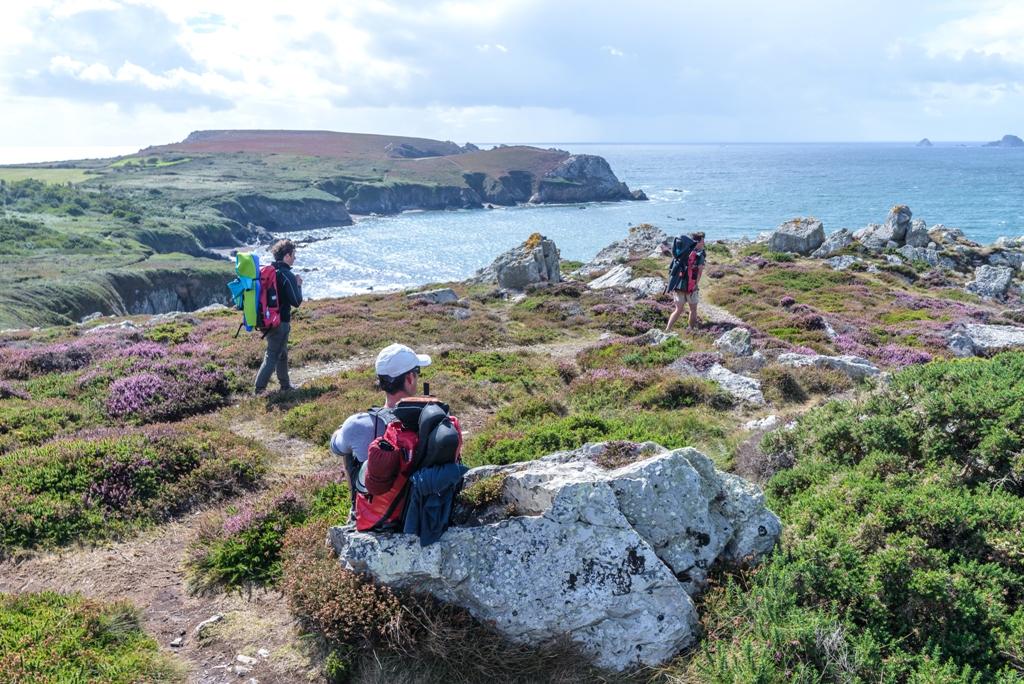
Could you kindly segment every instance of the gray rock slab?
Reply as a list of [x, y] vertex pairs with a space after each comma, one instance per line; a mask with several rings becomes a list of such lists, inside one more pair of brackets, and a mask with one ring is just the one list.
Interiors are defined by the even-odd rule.
[[858, 381], [866, 378], [879, 375], [880, 369], [869, 361], [863, 358], [852, 355], [831, 356], [823, 355], [808, 355], [793, 353], [780, 354], [776, 361], [780, 364], [795, 367], [802, 367], [813, 366], [821, 368], [826, 368], [842, 372], [851, 378]]
[[825, 237], [822, 221], [811, 218], [799, 218], [783, 223], [774, 231], [769, 239], [769, 247], [772, 251], [797, 253], [803, 255], [810, 255], [824, 243]]
[[764, 505], [764, 494], [753, 484], [715, 469], [710, 459], [691, 448], [667, 451], [655, 445], [639, 453], [653, 455], [620, 468], [606, 471], [591, 460], [604, 452], [605, 445], [591, 445], [512, 466], [490, 466], [468, 472], [468, 481], [500, 473], [505, 474], [499, 507], [515, 506], [515, 516], [478, 527], [451, 527], [437, 543], [421, 549], [415, 536], [359, 533], [349, 526], [331, 528], [329, 540], [344, 568], [369, 574], [380, 583], [428, 592], [444, 601], [462, 606], [479, 619], [490, 623], [516, 643], [538, 644], [566, 634], [600, 666], [618, 670], [664, 662], [697, 639], [698, 617], [690, 594], [705, 585], [709, 567], [717, 560], [758, 562], [776, 544], [782, 524]]

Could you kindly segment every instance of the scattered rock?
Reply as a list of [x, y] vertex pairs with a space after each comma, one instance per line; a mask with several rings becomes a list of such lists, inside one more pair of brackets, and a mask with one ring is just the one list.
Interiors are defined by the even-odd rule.
[[217, 614], [199, 623], [194, 629], [193, 634], [201, 639], [205, 630], [209, 627], [223, 620], [223, 615]]
[[523, 244], [504, 253], [495, 259], [490, 266], [477, 272], [472, 281], [480, 283], [497, 283], [500, 288], [522, 291], [531, 284], [560, 282], [559, 252], [554, 242], [537, 233], [533, 233]]
[[691, 448], [660, 453], [608, 471], [592, 459], [602, 452], [594, 445], [511, 466], [486, 468], [486, 473], [506, 473], [500, 507], [514, 506], [517, 516], [477, 527], [451, 527], [437, 543], [421, 549], [415, 536], [397, 534], [377, 535], [356, 532], [350, 527], [334, 527], [329, 539], [344, 566], [392, 586], [417, 589], [463, 607], [516, 642], [535, 644], [566, 634], [601, 666], [616, 670], [664, 662], [697, 639], [698, 617], [690, 594], [705, 585], [707, 573], [716, 560], [756, 562], [775, 545], [782, 527], [777, 517], [765, 508], [762, 490], [740, 478], [717, 470], [707, 457]]
[[231, 308], [221, 303], [213, 303], [195, 310], [195, 311], [191, 313], [198, 314], [227, 311], [231, 310]]
[[92, 334], [104, 330], [116, 329], [127, 330], [134, 330], [138, 328], [131, 320], [125, 320], [115, 323], [103, 324], [89, 329], [85, 331], [85, 334]]
[[956, 270], [958, 265], [956, 260], [941, 253], [937, 250], [932, 248], [924, 248], [912, 246], [908, 244], [901, 247], [896, 251], [907, 260], [911, 262], [920, 261], [934, 267], [934, 266]]
[[198, 321], [192, 312], [178, 311], [172, 311], [152, 316], [146, 321], [146, 325], [153, 326], [165, 323], [179, 321], [185, 322], [191, 324], [196, 324]]
[[239, 663], [246, 666], [253, 666], [259, 663], [258, 658], [248, 656], [241, 654], [237, 654], [235, 660]]
[[752, 354], [751, 337], [749, 330], [745, 328], [738, 327], [730, 330], [724, 333], [714, 342], [714, 346], [724, 353], [731, 354], [737, 356], [748, 356]]
[[1024, 347], [1024, 328], [1013, 326], [1002, 326], [970, 323], [959, 326], [951, 331], [948, 342], [949, 349], [956, 355], [962, 357], [992, 353], [1005, 349]]
[[907, 234], [911, 228], [912, 214], [911, 210], [905, 204], [892, 207], [883, 224], [870, 224], [866, 227], [854, 233], [854, 237], [860, 241], [864, 246], [873, 251], [880, 251], [887, 248], [894, 248], [903, 245]]
[[760, 383], [757, 379], [735, 373], [718, 363], [711, 364], [706, 370], [700, 370], [689, 363], [684, 357], [669, 364], [668, 369], [684, 376], [694, 376], [714, 381], [725, 391], [738, 401], [760, 406], [765, 403]]
[[1024, 269], [1024, 252], [1013, 249], [994, 249], [988, 256], [988, 264], [992, 266], [1003, 266], [1018, 270]]
[[591, 289], [605, 289], [613, 287], [625, 287], [632, 279], [632, 270], [628, 265], [620, 264], [613, 267], [603, 275], [591, 281], [588, 285]]
[[640, 295], [648, 298], [657, 296], [665, 292], [666, 284], [662, 278], [654, 277], [640, 277], [627, 282], [626, 287], [635, 291]]
[[829, 265], [834, 270], [845, 270], [854, 264], [860, 262], [860, 258], [848, 255], [843, 255], [826, 259], [825, 263]]
[[769, 430], [776, 426], [779, 422], [779, 419], [776, 415], [772, 414], [762, 418], [749, 421], [744, 424], [744, 429], [752, 431]]
[[454, 319], [461, 321], [468, 320], [472, 315], [469, 309], [458, 307], [454, 307], [451, 312]]
[[679, 337], [677, 333], [668, 333], [656, 328], [652, 329], [632, 339], [637, 343], [644, 344], [651, 346], [656, 346], [662, 344], [670, 339]]
[[993, 246], [1003, 249], [1024, 249], [1024, 235], [1017, 237], [1012, 237], [1000, 236], [993, 244]]
[[98, 319], [104, 315], [101, 312], [97, 311], [83, 317], [80, 321], [79, 324], [85, 324]]
[[407, 295], [407, 299], [424, 301], [433, 304], [444, 304], [458, 302], [458, 295], [450, 288], [441, 288], [432, 290], [414, 293]]
[[815, 366], [821, 368], [828, 368], [842, 372], [854, 380], [858, 381], [868, 377], [879, 375], [879, 368], [866, 359], [851, 355], [832, 356], [820, 355], [808, 355], [793, 353], [780, 354], [777, 359], [778, 363], [794, 367]]
[[658, 227], [645, 223], [630, 228], [627, 237], [622, 240], [614, 242], [599, 251], [593, 259], [579, 269], [576, 274], [587, 277], [621, 263], [631, 260], [646, 257], [658, 252], [661, 244], [670, 237]]
[[184, 643], [184, 638], [180, 636], [170, 642], [169, 646], [173, 648], [180, 648]]
[[769, 240], [769, 247], [772, 251], [781, 252], [790, 252], [808, 256], [824, 243], [825, 237], [822, 221], [811, 218], [797, 218], [781, 224], [772, 234]]
[[271, 653], [268, 649], [264, 648], [260, 648], [257, 652], [257, 654], [260, 658], [267, 659], [270, 657]]
[[853, 235], [847, 228], [841, 228], [828, 236], [825, 240], [811, 255], [816, 258], [827, 258], [851, 244], [854, 240]]
[[982, 297], [1001, 300], [1005, 298], [1013, 276], [1013, 269], [1005, 266], [989, 266], [985, 265], [975, 269], [974, 275], [975, 279], [966, 284], [965, 289]]
[[914, 247], [927, 247], [931, 240], [926, 223], [920, 219], [913, 219], [905, 237], [905, 244]]

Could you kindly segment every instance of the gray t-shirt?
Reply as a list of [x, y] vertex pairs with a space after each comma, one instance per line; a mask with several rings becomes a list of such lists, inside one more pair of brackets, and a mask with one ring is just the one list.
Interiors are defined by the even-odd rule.
[[386, 427], [385, 421], [366, 412], [361, 412], [348, 417], [339, 429], [335, 431], [331, 438], [330, 445], [332, 453], [339, 456], [351, 454], [361, 463], [366, 461], [368, 454], [368, 447], [375, 438], [383, 434]]

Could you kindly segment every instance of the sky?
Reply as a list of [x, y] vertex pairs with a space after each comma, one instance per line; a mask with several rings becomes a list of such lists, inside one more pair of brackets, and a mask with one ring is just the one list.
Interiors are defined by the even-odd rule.
[[0, 4], [0, 157], [50, 147], [134, 149], [183, 139], [191, 130], [239, 128], [318, 129], [410, 135], [467, 142], [749, 142], [942, 140], [981, 141], [1024, 130], [1024, 0], [832, 0], [759, 0], [594, 2], [574, 0], [493, 0], [434, 2], [391, 0], [218, 2], [214, 0], [24, 0]]

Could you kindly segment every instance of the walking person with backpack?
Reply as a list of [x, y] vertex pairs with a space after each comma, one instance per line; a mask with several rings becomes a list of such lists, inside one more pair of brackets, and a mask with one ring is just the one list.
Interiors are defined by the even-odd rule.
[[704, 232], [696, 232], [688, 236], [682, 235], [674, 239], [670, 249], [667, 242], [662, 244], [662, 252], [673, 257], [670, 267], [670, 275], [667, 291], [672, 293], [675, 303], [675, 308], [668, 319], [665, 332], [669, 332], [679, 316], [683, 313], [685, 304], [689, 307], [688, 325], [696, 328], [699, 324], [697, 310], [699, 299], [699, 282], [705, 266]]
[[[290, 330], [291, 310], [300, 306], [303, 300], [302, 293], [302, 277], [291, 271], [296, 257], [296, 248], [291, 240], [283, 239], [274, 243], [270, 250], [274, 260], [272, 264], [275, 274], [275, 290], [271, 296], [276, 298], [276, 304], [279, 315], [279, 323], [264, 330], [267, 346], [263, 361], [255, 379], [255, 394], [259, 396], [265, 392], [271, 375], [275, 372], [282, 392], [292, 389], [289, 378], [287, 348]], [[270, 292], [270, 288], [264, 287], [265, 291]]]

